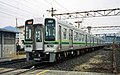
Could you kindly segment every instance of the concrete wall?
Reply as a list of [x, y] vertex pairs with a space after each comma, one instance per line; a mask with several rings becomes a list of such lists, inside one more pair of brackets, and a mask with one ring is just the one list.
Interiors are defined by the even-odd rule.
[[15, 49], [15, 45], [4, 45], [3, 50], [3, 58], [9, 58], [14, 57], [16, 53]]
[[0, 32], [1, 37], [0, 40], [1, 44], [0, 45], [0, 58], [9, 58], [14, 57], [16, 53], [16, 49], [15, 38], [15, 33], [9, 32]]

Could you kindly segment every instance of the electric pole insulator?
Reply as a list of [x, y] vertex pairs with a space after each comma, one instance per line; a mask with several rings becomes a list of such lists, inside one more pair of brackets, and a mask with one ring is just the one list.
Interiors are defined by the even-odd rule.
[[54, 9], [53, 8], [52, 6], [51, 10], [47, 10], [49, 13], [50, 11], [52, 18], [54, 16], [54, 12], [58, 10]]

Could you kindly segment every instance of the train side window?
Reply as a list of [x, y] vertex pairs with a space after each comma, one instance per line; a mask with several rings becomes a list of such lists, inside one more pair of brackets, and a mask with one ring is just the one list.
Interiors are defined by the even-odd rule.
[[82, 34], [82, 40], [84, 43], [85, 39], [85, 35]]
[[75, 41], [79, 40], [78, 39], [78, 32], [73, 32], [75, 33], [74, 38]]
[[71, 29], [69, 29], [69, 40], [73, 40], [73, 30]]
[[82, 36], [79, 32], [79, 41], [81, 41], [82, 37]]
[[67, 30], [68, 29], [64, 28], [63, 33], [63, 39], [67, 39]]
[[78, 32], [76, 32], [76, 42], [78, 39]]

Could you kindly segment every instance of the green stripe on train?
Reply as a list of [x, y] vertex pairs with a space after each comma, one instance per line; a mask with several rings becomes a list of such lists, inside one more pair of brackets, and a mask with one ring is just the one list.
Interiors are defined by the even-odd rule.
[[[59, 44], [59, 42], [57, 41], [45, 41], [45, 44]], [[73, 42], [73, 44], [87, 44], [85, 43], [87, 42]], [[62, 41], [62, 44], [69, 44], [69, 42]], [[92, 43], [87, 43], [88, 44], [94, 44]]]
[[[59, 41], [46, 41], [43, 43], [48, 44], [59, 44]], [[86, 44], [86, 42], [73, 42], [73, 44]], [[69, 41], [65, 40], [65, 42], [63, 39], [62, 44], [69, 44]], [[32, 44], [32, 41], [25, 41], [24, 44]], [[93, 44], [93, 43], [88, 42], [87, 44]], [[95, 45], [97, 43], [94, 42]], [[70, 41], [70, 43], [71, 43], [71, 42]]]

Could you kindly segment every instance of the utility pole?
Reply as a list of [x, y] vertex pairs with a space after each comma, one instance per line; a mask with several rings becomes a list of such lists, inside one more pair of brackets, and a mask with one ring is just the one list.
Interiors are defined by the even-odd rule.
[[91, 28], [93, 27], [89, 26], [86, 28], [88, 29], [88, 33], [91, 33]]
[[16, 29], [18, 25], [17, 20], [18, 20], [16, 16]]
[[49, 13], [50, 11], [52, 18], [54, 16], [54, 12], [58, 10], [54, 9], [53, 8], [52, 6], [51, 10], [47, 10]]
[[74, 22], [78, 24], [78, 28], [80, 28], [80, 23], [81, 25], [82, 21], [75, 21], [77, 22]]

